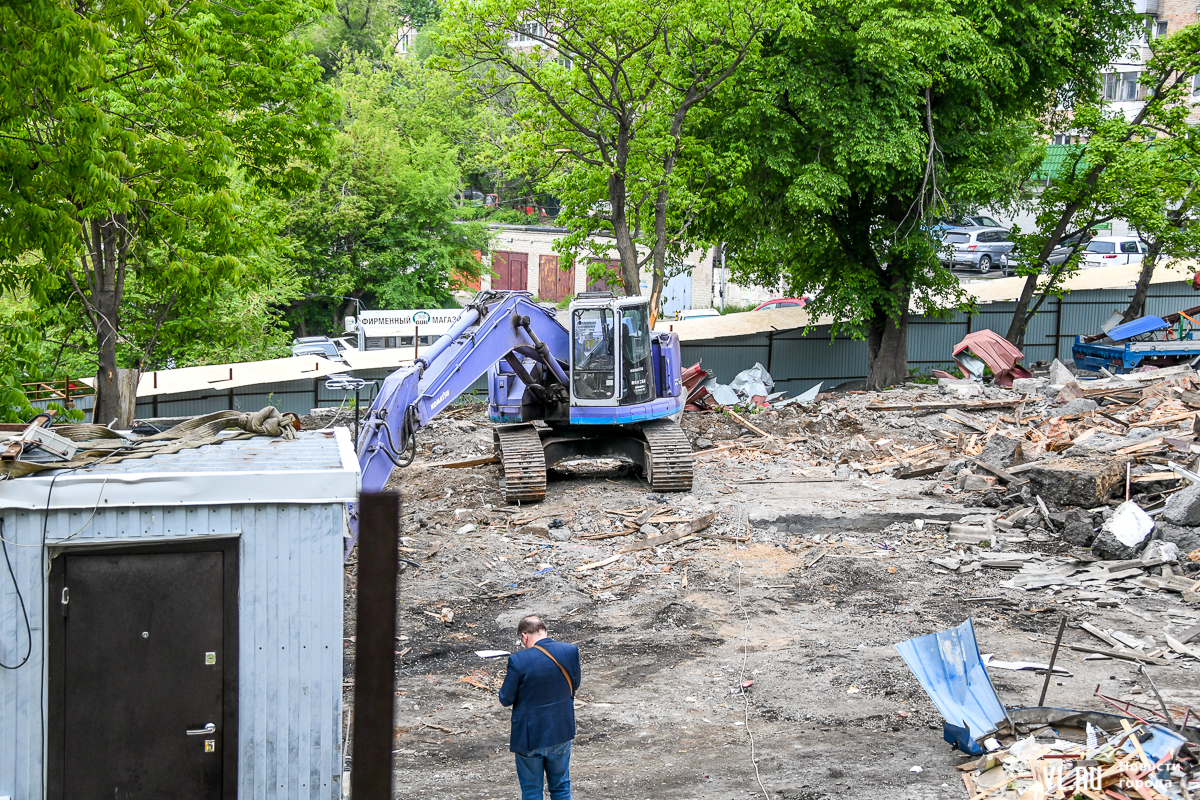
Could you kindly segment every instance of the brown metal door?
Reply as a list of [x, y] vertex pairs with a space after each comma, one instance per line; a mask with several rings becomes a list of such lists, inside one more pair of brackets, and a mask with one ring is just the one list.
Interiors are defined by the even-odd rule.
[[522, 291], [527, 289], [527, 274], [528, 254], [503, 251], [496, 251], [494, 255], [494, 265], [493, 270], [495, 274], [492, 285], [492, 289]]
[[528, 261], [528, 254], [524, 253], [510, 253], [508, 258], [510, 270], [510, 276], [511, 284], [508, 288], [513, 290], [524, 291], [528, 289], [528, 277], [527, 273]]
[[541, 255], [539, 259], [539, 270], [538, 297], [544, 300], [556, 302], [574, 294], [574, 267], [564, 270], [559, 267], [559, 257], [554, 255]]
[[618, 281], [610, 287], [603, 278], [591, 282], [587, 287], [587, 291], [612, 291], [619, 294], [624, 283], [620, 280], [621, 267], [621, 263], [619, 259], [611, 259], [606, 262], [599, 259], [591, 259], [589, 263], [600, 265], [605, 265], [618, 276]]
[[493, 270], [492, 289], [505, 290], [510, 288], [510, 274], [509, 259], [510, 253], [501, 251], [498, 251], [493, 253]]
[[559, 268], [557, 269], [558, 279], [558, 300], [575, 295], [575, 281], [574, 264], [572, 260], [571, 266], [566, 270]]
[[[217, 800], [236, 796], [236, 718], [230, 712], [236, 709], [236, 648], [231, 651], [227, 612], [230, 559], [236, 562], [235, 552], [218, 544], [203, 552], [117, 552], [59, 556], [51, 580], [55, 608], [51, 620], [49, 798], [91, 798]], [[234, 698], [225, 697], [232, 685]]]

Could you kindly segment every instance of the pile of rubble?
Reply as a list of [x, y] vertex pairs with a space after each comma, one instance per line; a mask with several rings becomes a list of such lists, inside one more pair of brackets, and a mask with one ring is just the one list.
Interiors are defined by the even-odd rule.
[[1112, 715], [1084, 714], [1076, 716], [1112, 719], [1110, 731], [1085, 719], [1042, 725], [1025, 738], [1006, 737], [1011, 744], [1003, 745], [994, 737], [987, 740], [991, 751], [961, 768], [967, 789], [973, 798], [1024, 798], [1081, 797], [1110, 800], [1141, 800], [1145, 798], [1190, 798], [1189, 784], [1195, 784], [1190, 776], [1200, 771], [1200, 748], [1168, 729]]

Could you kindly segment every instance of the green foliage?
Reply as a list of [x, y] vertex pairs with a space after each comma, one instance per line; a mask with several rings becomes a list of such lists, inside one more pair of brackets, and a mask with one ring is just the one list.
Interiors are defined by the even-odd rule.
[[[628, 294], [640, 293], [642, 269], [650, 275], [652, 304], [657, 304], [668, 265], [690, 249], [695, 215], [710, 199], [707, 176], [727, 170], [725, 156], [697, 131], [708, 114], [698, 104], [721, 85], [757, 46], [759, 34], [769, 27], [788, 25], [802, 13], [799, 6], [770, 0], [452, 0], [445, 7], [439, 42], [457, 60], [446, 62], [467, 77], [469, 86], [484, 96], [511, 96], [516, 99], [510, 168], [523, 174], [542, 176], [538, 187], [556, 196], [562, 204], [557, 223], [571, 230], [556, 246], [563, 255], [608, 259], [609, 240], [620, 254], [622, 282]], [[521, 46], [511, 46], [519, 33]]]
[[725, 149], [738, 155], [722, 189], [722, 204], [712, 209], [704, 229], [711, 238], [730, 242], [730, 267], [738, 280], [767, 286], [784, 281], [789, 294], [811, 293], [814, 316], [832, 315], [838, 325], [869, 340], [869, 384], [876, 388], [905, 378], [904, 316], [911, 308], [931, 313], [963, 302], [957, 282], [938, 262], [927, 224], [950, 207], [1005, 203], [1011, 199], [1037, 159], [1034, 143], [1036, 117], [1049, 112], [1064, 93], [1088, 97], [1094, 90], [1094, 76], [1117, 50], [1129, 20], [1125, 4], [1114, 0], [1074, 0], [1036, 5], [1012, 0], [942, 0], [914, 5], [893, 0], [821, 0], [810, 5], [811, 23], [803, 32], [775, 35], [727, 90], [714, 97], [713, 134]]
[[724, 309], [716, 308], [723, 315], [748, 312], [754, 310], [760, 304], [747, 302], [748, 303], [730, 303], [726, 304]]
[[346, 52], [335, 82], [343, 97], [345, 111], [333, 140], [331, 163], [314, 188], [294, 200], [287, 221], [288, 230], [296, 245], [291, 257], [311, 299], [291, 313], [304, 319], [305, 331], [339, 332], [346, 304], [336, 298], [355, 297], [377, 308], [454, 307], [452, 289], [481, 273], [480, 261], [473, 252], [487, 247], [486, 228], [481, 224], [457, 224], [451, 196], [459, 187], [462, 161], [468, 145], [471, 112], [447, 76], [433, 71], [416, 59], [397, 57], [378, 60]]
[[[30, 300], [41, 316], [38, 329], [61, 338], [76, 359], [82, 319], [95, 339], [91, 351], [105, 376], [118, 367], [153, 363], [153, 348], [162, 340], [206, 337], [215, 346], [214, 323], [237, 315], [217, 307], [220, 299], [234, 299], [256, 273], [252, 261], [268, 257], [278, 243], [264, 237], [276, 228], [264, 222], [263, 208], [310, 185], [310, 164], [321, 160], [335, 110], [333, 93], [321, 83], [320, 65], [304, 53], [293, 32], [317, 18], [322, 7], [311, 0], [124, 0], [66, 5], [56, 0], [28, 0], [0, 8], [0, 143], [0, 289]], [[109, 392], [98, 392], [97, 406], [105, 420], [116, 398]]]
[[1200, 226], [1196, 226], [1200, 153], [1190, 116], [1192, 108], [1191, 76], [1200, 70], [1200, 25], [1194, 24], [1150, 43], [1153, 54], [1140, 78], [1148, 99], [1132, 118], [1094, 98], [1082, 99], [1071, 108], [1070, 126], [1080, 134], [1083, 143], [1073, 146], [1040, 193], [1034, 230], [1015, 236], [1019, 274], [1026, 276], [1026, 284], [1013, 316], [1007, 338], [1019, 345], [1023, 340], [1026, 325], [1047, 297], [1062, 295], [1064, 281], [1079, 269], [1078, 245], [1070, 258], [1058, 265], [1048, 264], [1051, 253], [1069, 237], [1115, 219], [1123, 219], [1149, 243], [1150, 253], [1144, 257], [1142, 274], [1124, 318], [1128, 319], [1140, 314], [1156, 261], [1161, 257], [1183, 259], [1200, 257]]

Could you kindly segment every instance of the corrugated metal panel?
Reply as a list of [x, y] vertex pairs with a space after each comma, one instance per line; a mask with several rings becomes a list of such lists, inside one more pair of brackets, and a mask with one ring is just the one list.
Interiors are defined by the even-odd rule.
[[303, 431], [295, 441], [265, 436], [237, 439], [228, 431], [222, 443], [145, 458], [102, 462], [86, 469], [58, 473], [48, 471], [0, 483], [0, 508], [91, 508], [95, 506], [200, 505], [210, 504], [354, 502], [359, 490], [359, 468], [347, 428], [336, 428], [323, 431]]
[[[17, 671], [0, 670], [0, 795], [22, 798], [41, 797], [41, 721], [42, 627], [45, 588], [39, 570], [39, 548], [44, 520], [52, 552], [99, 543], [147, 543], [232, 535], [240, 536], [239, 636], [239, 781], [241, 798], [338, 798], [341, 794], [340, 746], [342, 658], [342, 556], [343, 504], [277, 506], [268, 505], [117, 508], [39, 512], [4, 510], [4, 534], [33, 628], [33, 650], [28, 663]], [[16, 595], [4, 574], [0, 598], [0, 660], [11, 665], [25, 652], [25, 632]]]
[[[223, 410], [256, 411], [271, 404], [281, 411], [305, 415], [313, 408], [352, 405], [354, 398], [353, 393], [325, 389], [325, 378], [264, 384], [236, 388], [231, 391], [214, 390], [162, 395], [157, 398], [140, 398], [137, 403], [138, 418], [192, 416]], [[382, 381], [393, 372], [387, 369], [354, 370], [348, 374], [368, 380]], [[473, 393], [486, 393], [487, 384], [485, 376], [470, 387]], [[365, 389], [361, 396], [364, 407], [368, 405], [372, 394]]]
[[[809, 331], [784, 331], [769, 336], [762, 334], [685, 343], [681, 348], [685, 367], [699, 361], [724, 384], [757, 361], [768, 367], [779, 389], [796, 394], [823, 380], [827, 389], [843, 381], [862, 380], [867, 376], [866, 341], [840, 337], [831, 340], [829, 326], [818, 326]], [[1123, 311], [1133, 294], [1133, 289], [1077, 290], [1060, 299], [1047, 297], [1026, 329], [1025, 364], [1056, 358], [1068, 362], [1075, 335], [1097, 333], [1113, 311]], [[909, 317], [908, 352], [910, 369], [954, 368], [951, 350], [968, 332], [988, 329], [1006, 335], [1016, 303], [1007, 302], [982, 304], [971, 318], [958, 311], [943, 319], [917, 316]], [[1198, 303], [1189, 283], [1175, 282], [1152, 285], [1147, 301], [1147, 313], [1161, 316]]]
[[1162, 318], [1150, 315], [1115, 326], [1109, 330], [1108, 336], [1115, 341], [1119, 341], [1166, 328], [1170, 326]]

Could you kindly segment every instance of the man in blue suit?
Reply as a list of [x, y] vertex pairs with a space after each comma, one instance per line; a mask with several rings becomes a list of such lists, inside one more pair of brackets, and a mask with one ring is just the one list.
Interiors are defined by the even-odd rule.
[[545, 624], [538, 616], [526, 616], [518, 624], [518, 633], [525, 649], [510, 656], [505, 680], [499, 692], [502, 706], [513, 706], [509, 749], [515, 753], [517, 771], [523, 800], [542, 800], [544, 782], [548, 786], [551, 800], [570, 800], [569, 761], [572, 741], [575, 735], [574, 697], [581, 679], [581, 668], [578, 648], [574, 645], [555, 641], [548, 636]]

